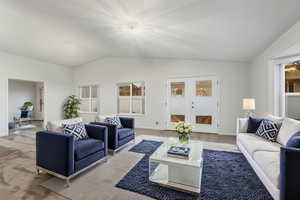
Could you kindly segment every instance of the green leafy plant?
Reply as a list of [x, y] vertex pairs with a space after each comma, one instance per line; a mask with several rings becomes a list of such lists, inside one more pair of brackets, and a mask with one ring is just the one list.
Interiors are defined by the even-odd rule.
[[78, 112], [80, 108], [79, 106], [81, 103], [79, 98], [74, 95], [68, 97], [65, 104], [64, 105], [64, 118], [67, 119], [79, 117], [79, 113]]
[[33, 106], [32, 102], [28, 102], [30, 101], [26, 102], [21, 106], [20, 110], [25, 111], [27, 111], [29, 107]]

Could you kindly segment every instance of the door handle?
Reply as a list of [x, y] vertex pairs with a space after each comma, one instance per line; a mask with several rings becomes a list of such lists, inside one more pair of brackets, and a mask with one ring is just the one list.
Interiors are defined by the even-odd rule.
[[192, 109], [194, 109], [194, 106], [192, 106]]

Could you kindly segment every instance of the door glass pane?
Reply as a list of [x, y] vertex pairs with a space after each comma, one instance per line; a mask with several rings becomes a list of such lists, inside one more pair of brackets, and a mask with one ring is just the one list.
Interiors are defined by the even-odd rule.
[[98, 87], [96, 86], [91, 86], [91, 97], [93, 98], [97, 98], [98, 96]]
[[88, 86], [85, 86], [81, 87], [81, 98], [90, 98], [90, 87]]
[[119, 86], [119, 96], [130, 96], [130, 84], [126, 84], [128, 85], [123, 85]]
[[300, 92], [300, 61], [296, 62], [295, 62], [289, 65], [286, 65], [285, 68], [285, 91], [288, 93], [296, 93]]
[[171, 115], [171, 122], [184, 122], [185, 120], [185, 115]]
[[212, 96], [212, 80], [198, 80], [200, 81], [196, 81], [196, 96]]
[[118, 113], [130, 113], [130, 97], [124, 96], [120, 96], [118, 100]]
[[212, 116], [196, 116], [196, 124], [212, 124]]
[[174, 96], [184, 96], [185, 83], [183, 82], [172, 82], [171, 85], [171, 95]]

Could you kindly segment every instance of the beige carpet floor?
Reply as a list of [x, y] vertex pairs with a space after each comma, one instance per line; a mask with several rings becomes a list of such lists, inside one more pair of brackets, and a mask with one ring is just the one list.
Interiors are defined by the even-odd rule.
[[[65, 182], [58, 178], [54, 177], [40, 185], [60, 195], [69, 199], [76, 200], [108, 200], [121, 199], [121, 197], [124, 199], [150, 199], [150, 198], [133, 192], [125, 191], [115, 187], [114, 186], [121, 178], [127, 174], [129, 170], [136, 165], [144, 155], [127, 151], [135, 144], [131, 144], [124, 149], [113, 156], [109, 156], [109, 158], [107, 162], [98, 165], [94, 167], [77, 177], [71, 180], [71, 187], [65, 187]], [[203, 142], [204, 148], [208, 149], [232, 151], [236, 151], [235, 145], [229, 144], [224, 144], [212, 142]], [[173, 140], [176, 142], [176, 138], [153, 136], [155, 135], [138, 135], [136, 139], [135, 145], [144, 139], [150, 140], [149, 139], [157, 141]]]
[[[65, 200], [67, 196], [76, 199], [88, 199], [125, 200], [150, 199], [146, 197], [132, 192], [113, 187], [143, 156], [132, 152], [128, 152], [129, 146], [114, 156], [109, 158], [107, 163], [98, 165], [77, 177], [71, 181], [71, 187], [67, 189], [63, 187], [63, 182], [59, 179], [57, 179], [50, 175], [43, 173], [37, 176], [35, 169], [35, 132], [38, 130], [26, 130], [9, 136], [0, 138], [0, 199], [7, 200]], [[191, 139], [202, 141], [204, 148], [229, 151], [236, 151], [235, 137], [231, 136], [226, 136], [211, 134], [205, 134], [195, 133]], [[138, 129], [136, 143], [143, 139], [158, 140], [162, 141], [171, 137], [176, 139], [176, 133], [169, 131], [146, 130]]]

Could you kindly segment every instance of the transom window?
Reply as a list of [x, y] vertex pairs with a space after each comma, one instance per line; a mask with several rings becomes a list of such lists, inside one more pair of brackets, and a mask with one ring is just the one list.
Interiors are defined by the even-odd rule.
[[81, 101], [80, 108], [80, 112], [91, 113], [99, 112], [98, 111], [98, 86], [96, 85], [89, 85], [85, 86], [80, 86], [80, 94], [79, 96]]
[[145, 83], [143, 82], [133, 82], [131, 83], [121, 83], [117, 84], [118, 88], [118, 113], [121, 114], [145, 114]]

